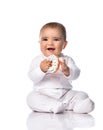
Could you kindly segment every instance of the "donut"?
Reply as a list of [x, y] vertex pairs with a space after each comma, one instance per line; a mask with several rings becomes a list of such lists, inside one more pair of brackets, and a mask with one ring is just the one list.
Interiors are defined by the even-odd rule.
[[48, 57], [47, 59], [51, 61], [52, 61], [52, 66], [49, 67], [48, 72], [51, 73], [55, 73], [59, 68], [59, 58], [53, 54], [49, 56]]

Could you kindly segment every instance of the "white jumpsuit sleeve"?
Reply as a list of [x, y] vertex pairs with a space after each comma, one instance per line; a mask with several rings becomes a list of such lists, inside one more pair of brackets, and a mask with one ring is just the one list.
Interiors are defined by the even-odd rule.
[[29, 77], [33, 82], [35, 84], [41, 81], [45, 75], [45, 73], [41, 71], [40, 67], [40, 63], [41, 61], [39, 57], [38, 57], [34, 59], [33, 60], [30, 66], [30, 68], [28, 74]]
[[67, 57], [67, 64], [70, 69], [70, 75], [68, 77], [69, 80], [74, 80], [78, 78], [80, 74], [80, 70], [76, 65], [74, 61], [71, 57]]

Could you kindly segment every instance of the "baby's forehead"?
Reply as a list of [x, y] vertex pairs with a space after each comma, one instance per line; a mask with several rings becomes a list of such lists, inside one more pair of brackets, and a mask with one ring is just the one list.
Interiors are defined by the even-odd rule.
[[49, 30], [56, 30], [61, 31], [61, 28], [59, 27], [52, 27], [48, 26], [43, 28], [40, 30], [42, 31], [51, 29]]
[[65, 41], [66, 39], [66, 34], [65, 29], [64, 31], [61, 27], [55, 26], [56, 27], [52, 26], [54, 27], [48, 26], [46, 26], [42, 28], [41, 28], [39, 37], [40, 35], [40, 38], [42, 34], [42, 36], [46, 34], [50, 34], [51, 36], [51, 34], [58, 35], [58, 37], [62, 37]]
[[57, 35], [55, 34], [62, 35], [63, 35], [61, 30], [58, 28], [46, 27], [47, 28], [43, 28], [40, 32], [40, 35], [47, 34], [54, 34]]
[[62, 37], [62, 32], [56, 28], [51, 28], [49, 27], [44, 29], [40, 32], [40, 36], [49, 36], [58, 37]]

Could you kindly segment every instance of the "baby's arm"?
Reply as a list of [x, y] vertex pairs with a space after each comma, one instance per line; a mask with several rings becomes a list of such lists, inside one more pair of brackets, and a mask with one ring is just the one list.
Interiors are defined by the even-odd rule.
[[65, 59], [60, 62], [61, 63], [61, 67], [62, 71], [66, 77], [70, 79], [70, 80], [74, 80], [78, 78], [80, 74], [80, 70], [76, 65], [73, 59], [69, 57], [65, 56], [67, 57], [63, 58]]
[[70, 69], [66, 64], [65, 60], [62, 62], [60, 61], [62, 72], [63, 72], [65, 76], [69, 76], [70, 74]]
[[70, 74], [69, 79], [74, 80], [78, 78], [80, 74], [80, 70], [76, 65], [73, 59], [69, 57], [68, 59], [67, 66], [69, 66], [70, 70]]
[[41, 60], [38, 56], [37, 58], [33, 59], [32, 64], [31, 62], [30, 68], [28, 74], [29, 77], [33, 82], [35, 84], [41, 81], [45, 75], [45, 73], [41, 70], [40, 66]]

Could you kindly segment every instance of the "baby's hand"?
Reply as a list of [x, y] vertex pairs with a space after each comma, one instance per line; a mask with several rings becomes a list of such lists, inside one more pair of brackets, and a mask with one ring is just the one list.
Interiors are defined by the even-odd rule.
[[52, 61], [46, 59], [44, 60], [40, 63], [40, 67], [43, 72], [46, 73], [48, 70], [51, 65], [52, 67]]
[[69, 76], [70, 74], [70, 70], [68, 66], [66, 64], [65, 59], [64, 61], [60, 61], [62, 72], [63, 72], [65, 76]]

